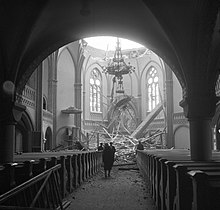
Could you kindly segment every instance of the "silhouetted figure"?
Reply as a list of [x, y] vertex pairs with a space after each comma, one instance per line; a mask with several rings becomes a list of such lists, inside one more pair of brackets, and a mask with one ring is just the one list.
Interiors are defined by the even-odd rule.
[[114, 154], [116, 151], [116, 150], [114, 146], [113, 147], [113, 142], [110, 142], [110, 146]]
[[144, 147], [142, 143], [141, 142], [140, 140], [137, 146], [137, 150], [144, 150]]
[[102, 151], [104, 148], [103, 147], [103, 143], [99, 143], [101, 144], [98, 146], [98, 151]]
[[108, 177], [106, 176], [110, 177], [110, 173], [113, 165], [114, 159], [114, 155], [113, 151], [109, 145], [107, 144], [109, 143], [105, 143], [103, 151], [103, 161], [104, 165], [105, 177]]
[[115, 159], [115, 154], [116, 150], [114, 146], [113, 147], [113, 142], [110, 142], [110, 148], [112, 149], [113, 155], [113, 163]]

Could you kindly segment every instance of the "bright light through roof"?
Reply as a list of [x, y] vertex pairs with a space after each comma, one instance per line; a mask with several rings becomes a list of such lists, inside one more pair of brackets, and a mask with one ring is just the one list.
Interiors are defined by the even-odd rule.
[[[105, 36], [100, 36], [96, 37], [92, 37], [83, 39], [88, 43], [88, 45], [98, 49], [107, 50], [113, 50], [114, 52], [116, 45], [117, 37]], [[137, 48], [144, 47], [144, 46], [133, 41], [131, 41], [126, 39], [120, 38], [121, 48], [122, 50], [127, 49]]]

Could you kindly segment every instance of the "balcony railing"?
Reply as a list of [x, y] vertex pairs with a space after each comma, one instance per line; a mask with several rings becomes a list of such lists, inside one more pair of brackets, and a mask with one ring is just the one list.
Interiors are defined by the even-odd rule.
[[26, 85], [22, 93], [22, 95], [17, 94], [16, 98], [18, 102], [26, 106], [33, 107], [31, 108], [35, 107], [36, 97], [36, 91], [32, 88]]

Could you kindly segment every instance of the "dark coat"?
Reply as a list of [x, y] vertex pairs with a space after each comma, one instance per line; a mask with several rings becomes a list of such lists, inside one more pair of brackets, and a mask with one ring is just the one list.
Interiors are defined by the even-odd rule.
[[144, 150], [144, 145], [143, 147], [142, 143], [140, 143], [137, 145], [137, 149], [140, 150]]
[[103, 152], [103, 156], [104, 170], [111, 170], [112, 166], [113, 166], [114, 158], [114, 154], [111, 148], [109, 147], [111, 146], [105, 146]]

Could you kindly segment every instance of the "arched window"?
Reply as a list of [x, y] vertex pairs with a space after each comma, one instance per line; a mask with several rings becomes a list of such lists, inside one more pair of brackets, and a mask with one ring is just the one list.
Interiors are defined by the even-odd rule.
[[148, 111], [150, 112], [151, 110], [155, 108], [155, 107], [159, 102], [160, 101], [159, 98], [159, 78], [157, 72], [157, 70], [153, 67], [151, 67], [147, 74], [146, 80], [147, 98]]
[[93, 112], [101, 112], [101, 81], [101, 77], [100, 73], [97, 69], [93, 69], [90, 76], [90, 111]]
[[46, 110], [47, 110], [47, 102], [45, 97], [43, 97], [43, 109]]

